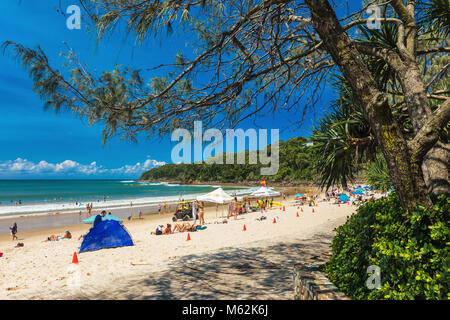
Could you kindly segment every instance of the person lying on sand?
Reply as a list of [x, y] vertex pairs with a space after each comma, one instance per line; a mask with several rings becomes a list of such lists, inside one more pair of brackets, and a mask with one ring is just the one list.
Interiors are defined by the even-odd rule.
[[59, 241], [65, 239], [71, 239], [72, 237], [70, 231], [65, 231], [64, 235], [62, 236], [52, 235], [47, 238], [44, 242], [53, 241]]
[[164, 230], [162, 225], [160, 225], [157, 227], [155, 232], [151, 232], [152, 235], [162, 235], [171, 234], [172, 232], [171, 228], [171, 224], [167, 224], [167, 226]]
[[182, 232], [191, 231], [196, 231], [196, 226], [195, 228], [194, 224], [190, 224], [189, 222], [185, 222], [181, 224], [176, 224], [173, 231], [175, 232], [176, 231]]

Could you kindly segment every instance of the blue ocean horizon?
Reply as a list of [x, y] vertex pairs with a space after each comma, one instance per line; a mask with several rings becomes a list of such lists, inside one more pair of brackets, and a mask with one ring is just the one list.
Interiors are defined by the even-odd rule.
[[[184, 185], [161, 182], [146, 182], [130, 179], [9, 179], [0, 179], [0, 216], [11, 215], [72, 210], [84, 210], [87, 203], [102, 203], [102, 207], [117, 207], [129, 205], [131, 201], [135, 205], [169, 202], [183, 199], [187, 200], [194, 199], [197, 195], [210, 192], [219, 186], [207, 185]], [[231, 186], [225, 186], [224, 190], [231, 194], [239, 194], [248, 193], [249, 187]]]

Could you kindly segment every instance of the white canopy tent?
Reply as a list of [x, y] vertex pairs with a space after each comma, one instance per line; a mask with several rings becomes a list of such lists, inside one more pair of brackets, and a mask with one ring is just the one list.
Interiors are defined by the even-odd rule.
[[255, 191], [250, 195], [254, 196], [271, 197], [277, 196], [279, 196], [282, 194], [279, 192], [272, 189], [274, 188], [262, 186], [264, 187], [262, 187]]
[[[211, 202], [219, 204], [222, 204], [222, 218], [223, 216], [223, 205], [232, 201], [233, 197], [229, 195], [221, 188], [221, 187], [207, 194], [199, 196], [197, 196], [197, 200], [200, 201]], [[217, 217], [217, 210], [216, 212], [216, 219]]]

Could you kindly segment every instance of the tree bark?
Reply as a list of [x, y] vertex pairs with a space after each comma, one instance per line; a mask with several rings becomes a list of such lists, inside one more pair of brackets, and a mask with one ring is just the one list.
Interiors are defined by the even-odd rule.
[[[398, 74], [403, 88], [405, 103], [408, 108], [409, 116], [411, 121], [414, 134], [417, 134], [426, 123], [427, 119], [433, 116], [429, 103], [424, 83], [419, 69], [415, 60], [407, 62], [405, 66], [401, 68]], [[450, 145], [438, 141], [428, 152], [423, 159], [422, 168], [424, 180], [427, 187], [427, 191], [435, 195], [445, 194], [449, 196], [450, 192], [449, 171]]]
[[412, 211], [419, 205], [430, 207], [432, 203], [426, 188], [419, 159], [412, 159], [408, 144], [392, 116], [387, 97], [377, 89], [376, 84], [355, 46], [340, 24], [335, 12], [327, 0], [305, 0], [310, 10], [314, 27], [322, 40], [326, 49], [352, 88], [364, 109], [367, 115], [372, 130], [380, 146], [388, 165], [393, 184], [399, 197], [402, 207], [406, 210]]
[[450, 144], [438, 141], [436, 145], [428, 152], [424, 159], [422, 167], [423, 172], [428, 191], [436, 196], [444, 194], [445, 195], [450, 196], [450, 173]]

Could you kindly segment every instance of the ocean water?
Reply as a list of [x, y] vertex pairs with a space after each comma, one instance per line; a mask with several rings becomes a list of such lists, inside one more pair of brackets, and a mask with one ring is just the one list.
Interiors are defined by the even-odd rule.
[[[141, 182], [129, 180], [0, 180], [0, 216], [27, 215], [58, 211], [75, 210], [85, 210], [87, 203], [101, 203], [101, 207], [114, 207], [129, 206], [131, 201], [135, 205], [160, 203], [179, 200], [181, 196], [185, 200], [193, 199], [198, 195], [212, 191], [218, 187], [210, 185], [183, 185], [164, 183]], [[243, 194], [250, 193], [253, 188], [243, 187], [222, 187], [229, 194]]]

